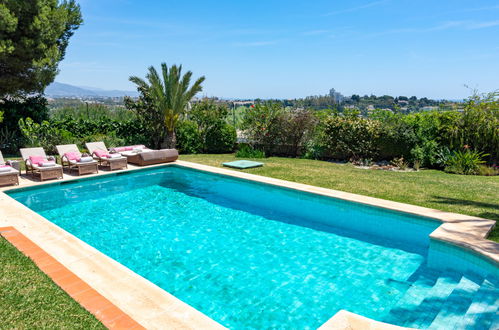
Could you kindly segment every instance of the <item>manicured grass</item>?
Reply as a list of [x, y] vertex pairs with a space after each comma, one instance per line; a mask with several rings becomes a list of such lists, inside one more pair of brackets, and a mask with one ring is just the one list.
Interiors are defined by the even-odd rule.
[[[337, 164], [324, 161], [272, 157], [263, 159], [253, 159], [266, 163], [263, 167], [244, 170], [245, 172], [333, 189], [421, 206], [452, 212], [466, 214], [495, 220], [499, 220], [499, 176], [490, 177], [480, 176], [462, 176], [435, 170], [422, 170], [418, 172], [400, 172], [358, 169], [349, 164]], [[237, 160], [233, 154], [211, 155], [181, 155], [180, 159], [203, 164], [221, 167], [222, 162]], [[499, 242], [499, 226], [489, 235], [489, 239]]]
[[42, 328], [65, 329], [106, 329], [103, 325], [91, 314], [84, 309], [57, 286], [42, 272], [38, 269], [36, 265], [2, 237], [0, 237], [0, 318], [1, 322], [0, 329], [38, 329]]

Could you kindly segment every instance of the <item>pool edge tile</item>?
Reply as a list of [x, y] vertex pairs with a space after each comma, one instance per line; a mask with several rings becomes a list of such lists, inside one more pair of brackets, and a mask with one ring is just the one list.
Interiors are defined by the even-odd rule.
[[[81, 305], [85, 309], [93, 315], [105, 326], [110, 329], [145, 329], [145, 328], [95, 290], [56, 260], [49, 256], [54, 261], [49, 263], [39, 262], [47, 259], [41, 252], [46, 252], [13, 227], [2, 227], [0, 230], [0, 235], [22, 253], [33, 261], [38, 268], [44, 273], [62, 290]], [[71, 277], [72, 285], [88, 286], [89, 290], [77, 291], [67, 290], [69, 284], [65, 280]], [[98, 308], [94, 305], [96, 299], [113, 308], [102, 309]], [[25, 249], [27, 245], [30, 249]], [[114, 320], [122, 319], [118, 322]], [[14, 237], [19, 239], [13, 239]]]

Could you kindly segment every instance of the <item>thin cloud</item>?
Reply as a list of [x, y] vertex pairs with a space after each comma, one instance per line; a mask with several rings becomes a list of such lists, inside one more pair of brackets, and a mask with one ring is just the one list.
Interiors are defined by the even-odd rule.
[[235, 43], [232, 45], [239, 47], [259, 47], [271, 45], [276, 44], [276, 41], [256, 41], [254, 42], [241, 42]]
[[428, 33], [432, 32], [443, 31], [452, 29], [471, 30], [475, 30], [494, 27], [499, 25], [499, 20], [495, 21], [482, 22], [470, 21], [452, 21], [444, 22], [440, 24], [430, 27], [412, 28], [405, 28], [395, 29], [384, 31], [377, 33], [369, 34], [370, 37], [374, 37], [393, 34], [412, 33]]
[[308, 36], [321, 35], [326, 34], [331, 32], [328, 30], [310, 30], [312, 31], [308, 31], [301, 33], [301, 35], [306, 36]]
[[471, 12], [484, 11], [495, 10], [499, 9], [499, 5], [495, 5], [493, 6], [480, 7], [474, 8], [470, 8], [462, 10], [462, 12]]
[[329, 16], [353, 12], [381, 5], [389, 1], [390, 0], [379, 0], [381, 1], [377, 1], [369, 2], [363, 5], [338, 10], [327, 13], [325, 16]]
[[466, 28], [470, 30], [472, 30], [486, 28], [492, 27], [499, 26], [499, 20], [495, 20], [497, 21], [482, 22], [469, 24]]
[[423, 29], [423, 32], [428, 32], [440, 30], [446, 30], [454, 28], [459, 28], [467, 30], [473, 30], [499, 26], [499, 20], [482, 22], [472, 21], [468, 20], [466, 21], [455, 21], [445, 22], [439, 25], [432, 28], [427, 29]]

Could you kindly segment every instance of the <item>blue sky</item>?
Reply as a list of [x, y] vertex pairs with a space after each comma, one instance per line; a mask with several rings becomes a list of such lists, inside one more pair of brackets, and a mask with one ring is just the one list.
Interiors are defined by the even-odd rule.
[[161, 62], [181, 64], [197, 76], [206, 75], [203, 95], [231, 98], [293, 98], [326, 93], [332, 87], [346, 95], [357, 94], [396, 95], [455, 99], [467, 97], [470, 92], [464, 85], [486, 92], [499, 89], [499, 2], [480, 0], [372, 0], [338, 1], [332, 0], [288, 1], [226, 1], [80, 0], [85, 23], [72, 38], [56, 81], [99, 88], [133, 90], [134, 86], [127, 80], [130, 75], [144, 76], [149, 65], [159, 66]]

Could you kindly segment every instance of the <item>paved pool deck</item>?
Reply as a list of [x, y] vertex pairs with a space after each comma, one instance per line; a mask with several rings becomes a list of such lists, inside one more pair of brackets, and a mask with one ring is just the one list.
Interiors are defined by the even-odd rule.
[[[17, 188], [17, 186], [0, 187], [0, 227], [12, 228], [70, 272], [96, 293], [141, 326], [148, 329], [176, 328], [183, 329], [223, 329], [224, 327], [207, 316], [157, 286], [49, 221], [6, 195], [3, 191]], [[481, 218], [431, 209], [323, 188], [255, 175], [243, 172], [182, 161], [177, 161], [172, 164], [199, 170], [226, 175], [313, 193], [437, 219], [443, 223], [429, 236], [433, 239], [445, 241], [472, 251], [499, 265], [499, 244], [485, 239], [494, 226], [496, 221]], [[370, 320], [348, 312], [340, 311], [321, 327], [325, 329], [359, 329], [360, 324], [364, 329], [367, 321], [373, 329], [393, 329], [393, 326]], [[130, 165], [128, 169], [110, 172], [106, 171], [80, 177], [73, 175], [64, 174], [63, 182], [87, 177], [107, 175], [117, 172], [134, 171], [142, 167]], [[19, 187], [35, 186], [53, 183], [55, 179], [41, 182], [22, 175]], [[85, 307], [99, 318], [99, 309]], [[166, 166], [161, 164], [146, 167], [148, 168]]]

